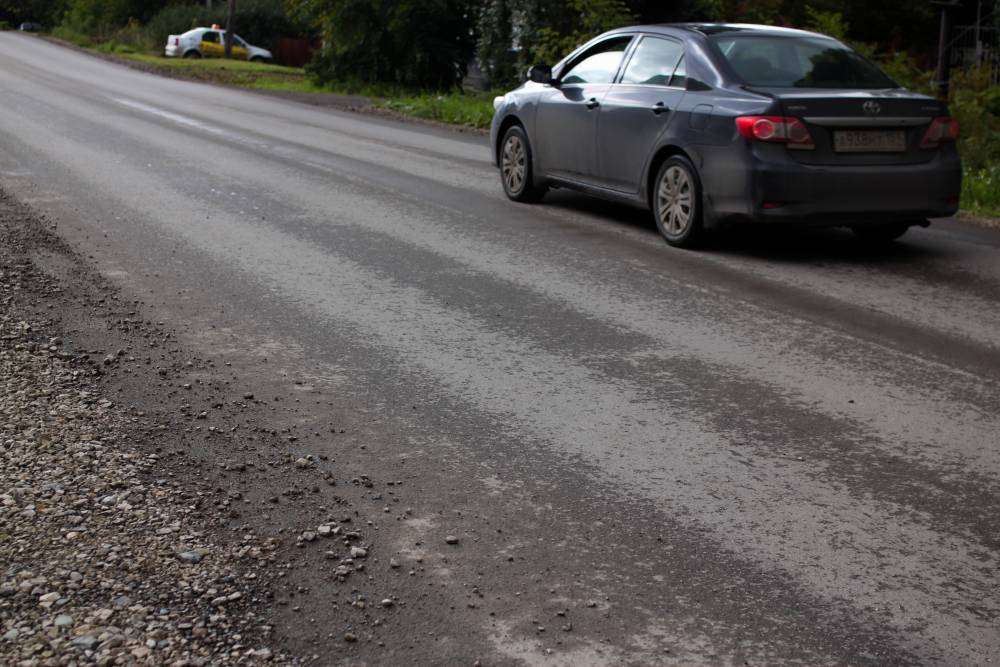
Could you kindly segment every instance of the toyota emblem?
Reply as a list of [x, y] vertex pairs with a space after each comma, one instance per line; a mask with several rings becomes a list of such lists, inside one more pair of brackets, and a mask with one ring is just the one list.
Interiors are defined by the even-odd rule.
[[881, 110], [880, 106], [877, 102], [873, 101], [865, 101], [862, 106], [864, 111], [867, 115], [873, 116], [879, 114]]

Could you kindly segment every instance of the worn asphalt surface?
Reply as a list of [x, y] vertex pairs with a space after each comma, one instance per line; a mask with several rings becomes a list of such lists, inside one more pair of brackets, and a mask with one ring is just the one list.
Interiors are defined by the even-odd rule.
[[[618, 665], [987, 665], [1000, 658], [1000, 233], [944, 220], [883, 250], [864, 250], [846, 231], [745, 232], [727, 236], [700, 253], [665, 246], [645, 214], [558, 191], [532, 207], [506, 201], [482, 137], [310, 107], [269, 97], [147, 75], [22, 35], [0, 32], [0, 185], [51, 222], [64, 240], [194, 356], [219, 360], [210, 373], [281, 406], [267, 417], [298, 453], [329, 456], [340, 478], [376, 480], [341, 490], [370, 526], [372, 554], [419, 570], [394, 587], [401, 609], [371, 632], [377, 641], [340, 642], [330, 596], [310, 596], [298, 613], [274, 611], [287, 650], [348, 664]], [[248, 518], [262, 532], [295, 522], [292, 509]], [[257, 482], [263, 495], [285, 483], [278, 469]], [[293, 569], [313, 589], [340, 584]], [[134, 399], [155, 407], [168, 401], [152, 390]]]

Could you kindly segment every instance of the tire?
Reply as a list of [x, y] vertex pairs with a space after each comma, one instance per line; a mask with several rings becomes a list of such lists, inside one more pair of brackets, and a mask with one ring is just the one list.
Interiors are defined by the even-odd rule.
[[651, 195], [651, 206], [657, 228], [668, 244], [672, 246], [689, 248], [697, 246], [703, 239], [704, 234], [701, 198], [702, 188], [699, 176], [693, 164], [684, 156], [676, 155], [665, 160], [658, 170]]
[[503, 138], [499, 158], [502, 186], [508, 198], [517, 202], [536, 202], [544, 196], [547, 190], [546, 186], [537, 186], [534, 182], [531, 147], [524, 129], [519, 125], [514, 125], [508, 129]]
[[259, 56], [255, 56], [251, 58], [250, 57], [250, 62], [257, 63], [263, 63], [265, 59]]
[[851, 228], [853, 232], [861, 242], [870, 245], [882, 245], [890, 243], [898, 239], [905, 234], [911, 225], [908, 223], [900, 223], [865, 225], [855, 226]]
[[202, 57], [201, 53], [196, 50], [192, 49], [184, 53], [183, 58], [188, 59], [199, 59]]

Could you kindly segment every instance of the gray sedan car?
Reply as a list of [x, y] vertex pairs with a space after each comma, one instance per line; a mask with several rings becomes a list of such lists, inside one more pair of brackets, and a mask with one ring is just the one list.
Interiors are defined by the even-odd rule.
[[673, 246], [695, 245], [705, 230], [743, 222], [786, 223], [850, 227], [864, 240], [887, 241], [900, 237], [909, 227], [957, 212], [962, 172], [955, 142], [959, 128], [942, 101], [903, 89], [864, 57], [835, 39], [811, 32], [763, 26], [727, 24], [674, 24], [623, 28], [600, 35], [552, 67], [536, 64], [522, 87], [496, 99], [490, 141], [506, 195], [516, 201], [538, 201], [550, 187], [563, 187], [651, 209], [660, 234]]

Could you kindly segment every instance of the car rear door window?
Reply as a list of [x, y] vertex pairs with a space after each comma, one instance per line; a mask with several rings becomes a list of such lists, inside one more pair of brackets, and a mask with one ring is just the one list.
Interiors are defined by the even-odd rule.
[[621, 82], [628, 84], [661, 85], [666, 86], [671, 84], [671, 79], [677, 66], [683, 55], [683, 50], [680, 44], [671, 40], [647, 36], [643, 38], [634, 51], [623, 74]]
[[202, 34], [201, 41], [216, 44], [220, 43], [220, 35], [218, 32], [208, 31]]
[[561, 84], [567, 84], [612, 83], [617, 73], [626, 49], [632, 38], [630, 35], [606, 40], [594, 46], [579, 57], [561, 77]]

